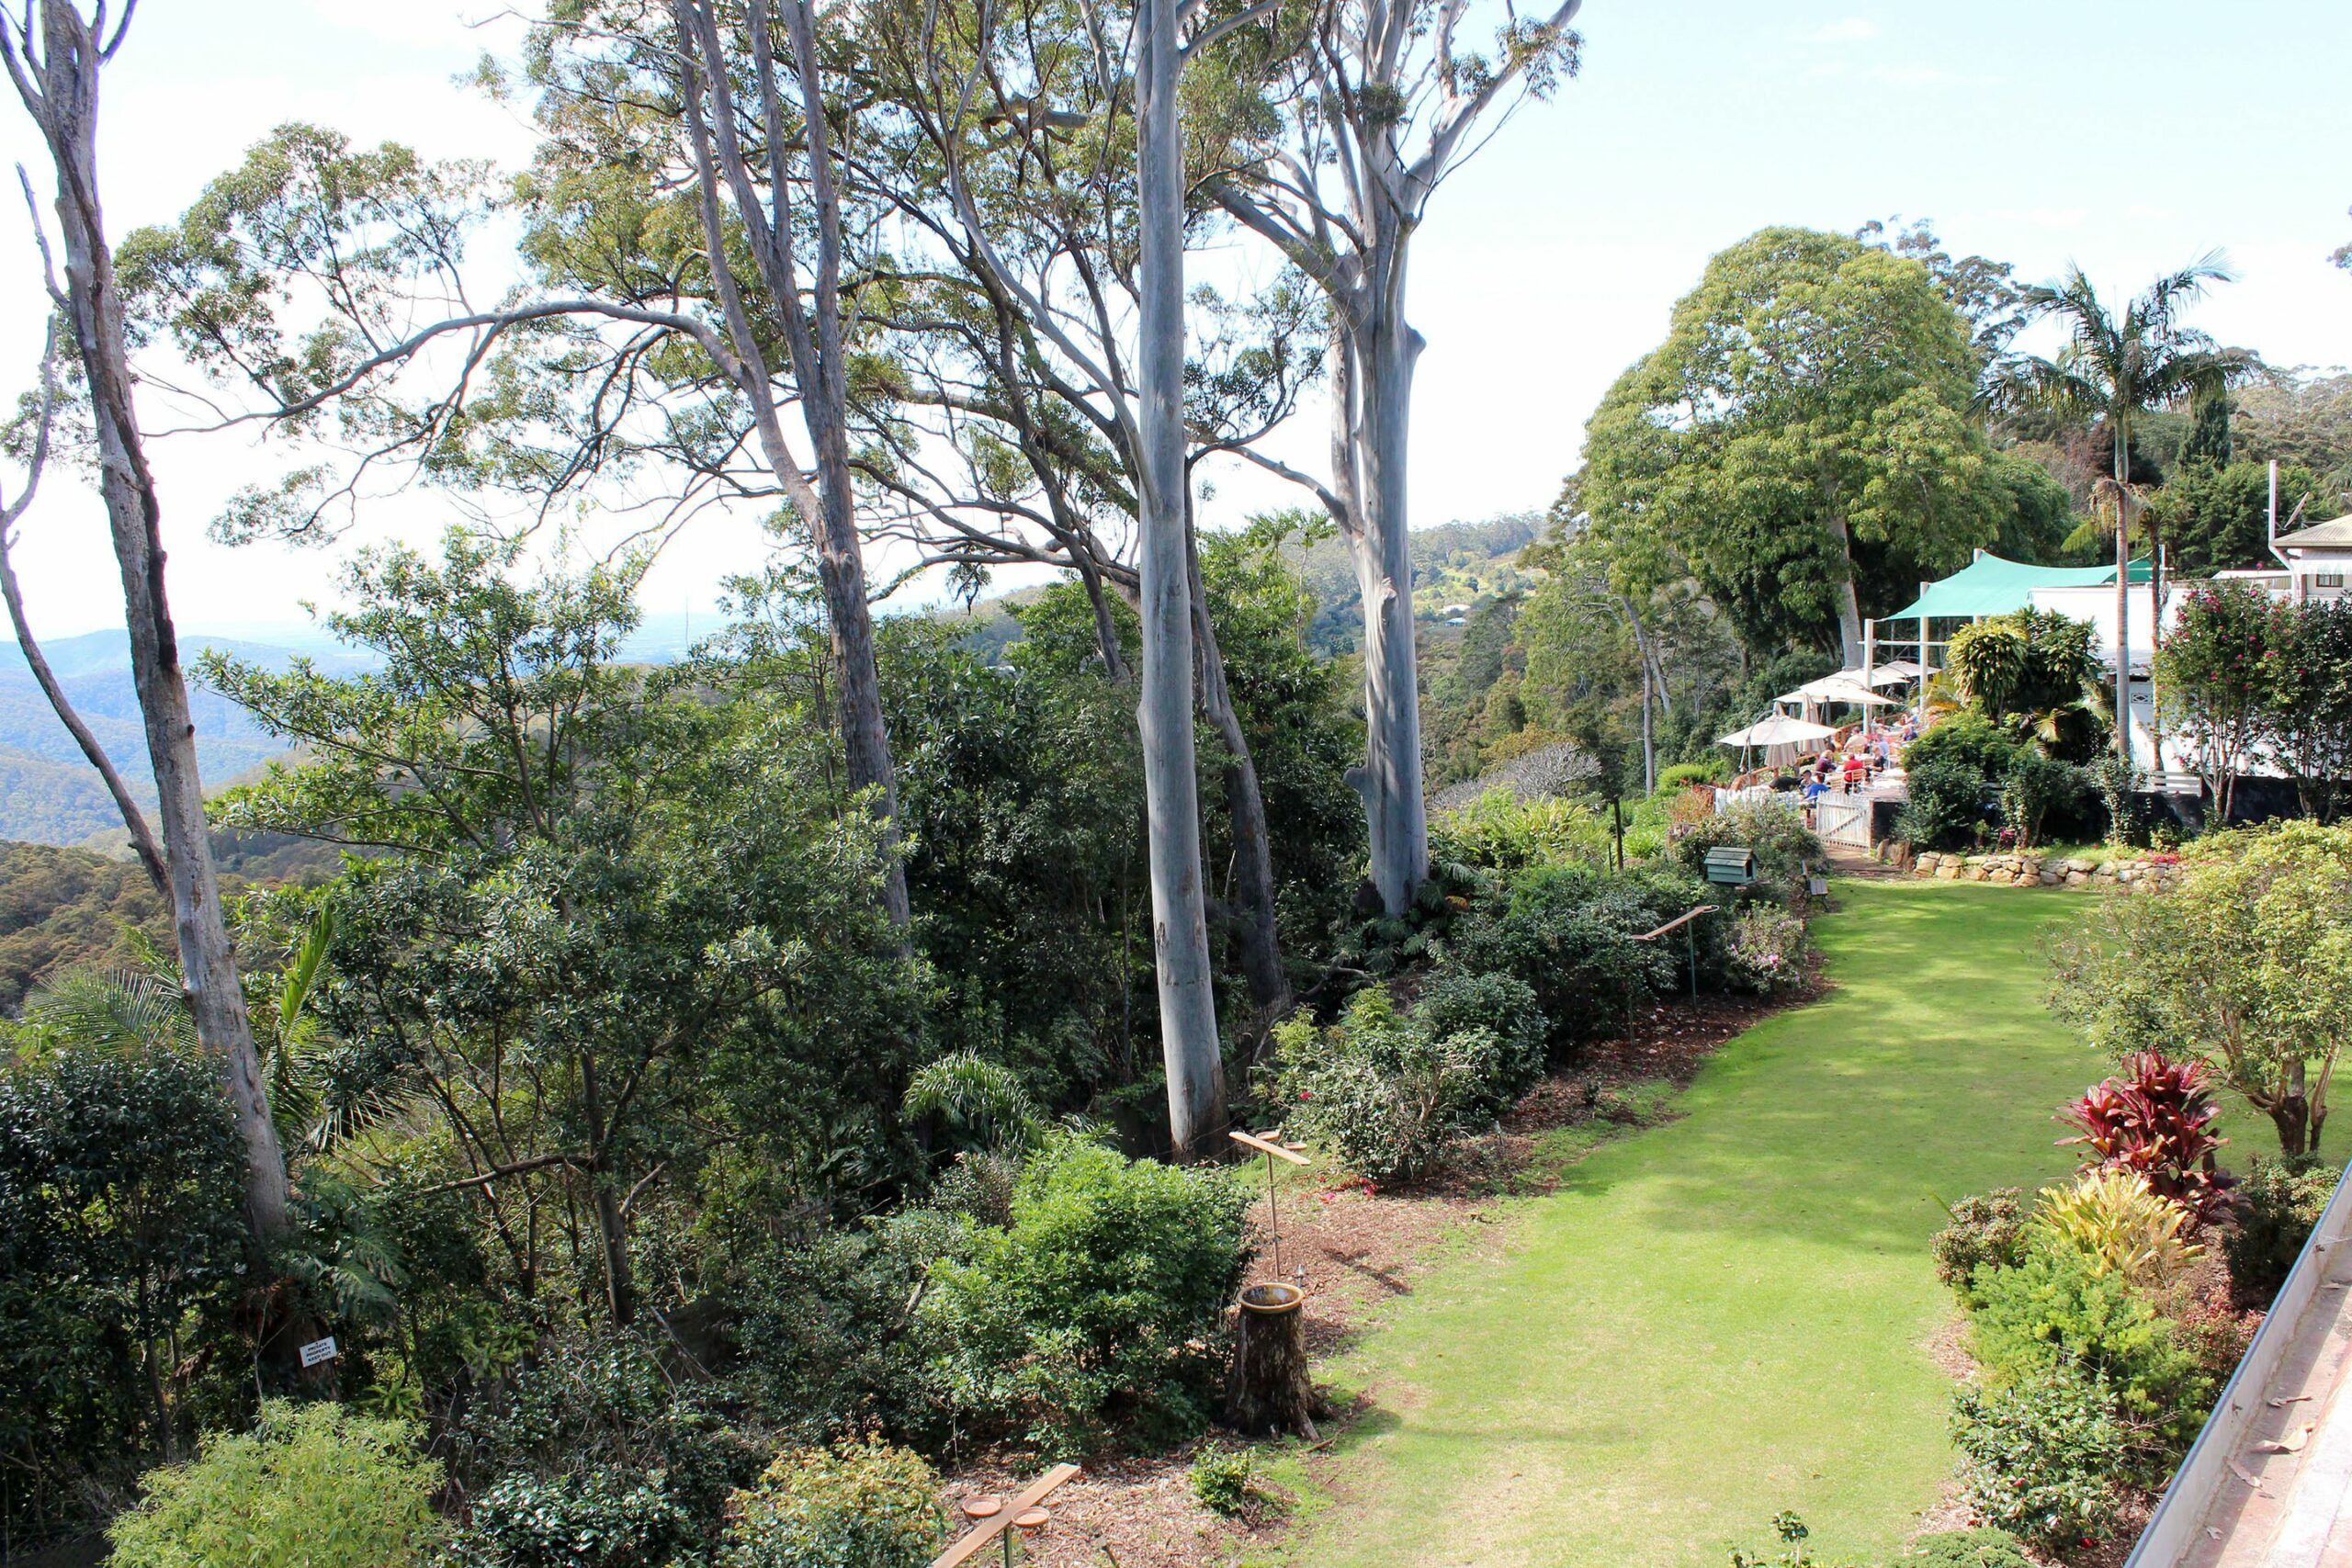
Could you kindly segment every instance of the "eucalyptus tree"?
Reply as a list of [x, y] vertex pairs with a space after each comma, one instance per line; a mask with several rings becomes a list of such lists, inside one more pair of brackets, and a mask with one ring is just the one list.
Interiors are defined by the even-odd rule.
[[[243, 1154], [247, 1221], [258, 1238], [274, 1242], [287, 1231], [288, 1193], [284, 1154], [272, 1116], [212, 858], [186, 680], [165, 581], [160, 504], [135, 404], [123, 294], [103, 217], [97, 156], [100, 74], [124, 43], [133, 6], [111, 17], [105, 0], [86, 18], [71, 0], [28, 0], [21, 13], [0, 8], [0, 56], [53, 166], [63, 281], [55, 278], [43, 238], [45, 309], [57, 311], [70, 333], [85, 395], [100, 493], [120, 575], [133, 674], [157, 795], [162, 867], [173, 911], [181, 979], [198, 1038], [220, 1065]], [[155, 838], [110, 766], [99, 764], [152, 876], [157, 866]], [[56, 410], [55, 389], [45, 369], [40, 450]], [[102, 755], [61, 701], [59, 710], [96, 763]], [[21, 640], [29, 645], [12, 571], [6, 592]]]
[[[844, 203], [842, 144], [857, 128], [820, 56], [808, 0], [771, 0], [741, 8], [714, 0], [582, 0], [560, 6], [531, 31], [523, 68], [542, 139], [531, 169], [503, 194], [479, 164], [425, 164], [399, 146], [355, 152], [339, 135], [285, 127], [213, 186], [176, 228], [142, 235], [136, 271], [149, 321], [201, 367], [258, 400], [236, 418], [300, 435], [327, 424], [360, 455], [339, 468], [310, 464], [243, 494], [223, 525], [233, 535], [317, 536], [348, 514], [372, 468], [395, 461], [460, 488], [518, 491], [544, 507], [592, 482], [663, 534], [713, 503], [782, 503], [808, 531], [838, 663], [838, 724], [848, 777], [894, 842], [896, 780], [880, 702], [851, 447], [851, 409], [864, 354], [854, 276], [856, 217]], [[525, 284], [493, 304], [476, 305], [467, 288], [466, 241], [499, 205], [521, 220]], [[895, 924], [908, 921], [903, 874], [889, 874], [880, 894]]]
[[[2111, 437], [2114, 469], [2100, 488], [2115, 523], [2116, 618], [2113, 684], [2118, 754], [2130, 762], [2129, 574], [2132, 525], [2142, 496], [2130, 480], [2132, 443], [2137, 425], [2152, 412], [2185, 400], [2195, 410], [2262, 372], [2259, 361], [2248, 351], [2222, 346], [2209, 334], [2182, 323], [2181, 314], [2211, 284], [2233, 277], [2216, 252], [2155, 281], [2117, 312], [2106, 304], [2079, 265], [2056, 281], [2027, 288], [2021, 299], [2028, 316], [2057, 321], [2066, 339], [2054, 356], [2013, 355], [1998, 368], [1993, 392], [1996, 403], [2012, 408], [2038, 406], [2084, 424], [2102, 423]], [[2164, 584], [2159, 562], [2151, 592], [2161, 632]]]
[[1486, 51], [1465, 46], [1467, 0], [1315, 0], [1301, 47], [1281, 52], [1283, 113], [1266, 118], [1219, 162], [1195, 170], [1193, 177], [1239, 223], [1268, 241], [1323, 290], [1331, 305], [1328, 389], [1332, 418], [1329, 473], [1321, 481], [1261, 454], [1245, 453], [1268, 468], [1307, 484], [1347, 537], [1362, 590], [1367, 745], [1364, 765], [1352, 778], [1366, 805], [1374, 882], [1387, 910], [1401, 913], [1428, 872], [1406, 473], [1412, 378], [1423, 340], [1406, 317], [1406, 287], [1410, 244], [1441, 183], [1487, 139], [1520, 102], [1546, 96], [1577, 65], [1580, 40], [1568, 28], [1582, 0], [1561, 0], [1539, 18], [1507, 12]]
[[[1225, 1120], [1223, 1075], [1207, 938], [1193, 716], [1197, 688], [1225, 729], [1231, 708], [1216, 675], [1196, 685], [1196, 672], [1215, 636], [1203, 611], [1193, 536], [1186, 393], [1184, 148], [1178, 103], [1184, 63], [1264, 20], [1264, 8], [1180, 17], [1177, 6], [1148, 0], [1132, 12], [1109, 5], [909, 5], [867, 14], [861, 40], [902, 129], [883, 180], [900, 195], [897, 209], [953, 276], [916, 276], [947, 296], [935, 308], [974, 311], [985, 397], [933, 396], [933, 405], [990, 420], [995, 429], [967, 425], [973, 455], [1012, 458], [1047, 503], [1024, 516], [985, 489], [962, 508], [903, 487], [916, 512], [946, 529], [952, 558], [970, 562], [1020, 556], [991, 541], [1030, 525], [1091, 584], [1113, 666], [1106, 602], [1091, 573], [1119, 584], [1126, 570], [1103, 567], [1097, 528], [1069, 504], [1080, 494], [1136, 522], [1132, 593], [1142, 628], [1137, 719], [1143, 740], [1159, 1014], [1174, 1147], [1182, 1155], [1210, 1154]], [[1262, 829], [1249, 851], [1257, 930], [1271, 942], [1272, 879]], [[1237, 793], [1263, 822], [1253, 778]], [[902, 477], [911, 465], [902, 442], [893, 465]]]
[[[974, 588], [990, 567], [1051, 564], [1074, 572], [1093, 607], [1103, 670], [1115, 681], [1125, 672], [1112, 602], [1144, 603], [1136, 524], [1144, 492], [1140, 421], [1121, 419], [1140, 367], [1130, 353], [1141, 318], [1133, 97], [1123, 92], [1123, 58], [1101, 51], [1096, 33], [1117, 19], [1065, 4], [961, 8], [929, 6], [868, 13], [860, 57], [894, 130], [869, 152], [863, 171], [900, 215], [907, 243], [896, 257], [896, 404], [910, 416], [883, 428], [872, 471], [903, 509], [882, 527], [917, 545], [919, 565], [949, 564]], [[1209, 454], [1255, 442], [1289, 415], [1314, 370], [1318, 301], [1287, 276], [1237, 300], [1193, 291], [1184, 342], [1185, 497], [1193, 468]], [[1184, 539], [1199, 706], [1221, 740], [1223, 793], [1234, 835], [1236, 886], [1230, 923], [1253, 1001], [1266, 1021], [1288, 1010], [1291, 991], [1277, 942], [1272, 838], [1249, 736], [1231, 694], [1188, 503]], [[1193, 93], [1193, 136], [1216, 124], [1224, 81]], [[964, 61], [990, 62], [976, 75], [956, 68]]]

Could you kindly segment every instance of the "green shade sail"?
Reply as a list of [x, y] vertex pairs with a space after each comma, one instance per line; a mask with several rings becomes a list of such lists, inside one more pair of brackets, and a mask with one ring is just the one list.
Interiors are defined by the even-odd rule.
[[[2110, 586], [2114, 583], [2116, 570], [2112, 565], [2074, 568], [2027, 565], [1981, 551], [1966, 568], [1928, 587], [1917, 601], [1882, 619], [1900, 621], [1919, 618], [1959, 619], [2006, 615], [2030, 607], [2034, 588]], [[2152, 562], [2136, 559], [2130, 564], [2130, 582], [2143, 583], [2152, 579]]]

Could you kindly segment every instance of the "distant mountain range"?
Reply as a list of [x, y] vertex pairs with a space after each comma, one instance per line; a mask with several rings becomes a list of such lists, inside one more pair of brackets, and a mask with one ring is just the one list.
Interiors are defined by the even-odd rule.
[[[126, 840], [115, 807], [101, 780], [53, 712], [13, 638], [0, 637], [0, 840], [118, 852]], [[42, 641], [41, 649], [71, 701], [146, 808], [154, 807], [152, 774], [131, 672], [127, 632], [112, 629]], [[184, 663], [192, 666], [198, 651], [210, 649], [272, 670], [284, 670], [301, 656], [331, 674], [361, 671], [372, 664], [316, 626], [273, 626], [219, 633], [182, 632]], [[286, 750], [236, 704], [192, 683], [189, 696], [198, 736], [198, 766], [209, 790], [218, 790]], [[662, 664], [682, 657], [695, 640], [720, 630], [718, 616], [649, 615], [622, 645], [625, 660]]]
[[[100, 779], [53, 711], [15, 642], [0, 642], [0, 838], [57, 845], [74, 845], [119, 827], [117, 812]], [[131, 676], [128, 636], [119, 629], [43, 642], [41, 649], [73, 705], [141, 801], [152, 808], [153, 795], [142, 723]], [[198, 686], [190, 690], [200, 769], [209, 784], [216, 787], [284, 750], [236, 705]], [[185, 636], [184, 660], [208, 647], [272, 669], [285, 669], [296, 655], [294, 649], [232, 637]], [[350, 656], [321, 649], [311, 653], [324, 669], [358, 667]]]

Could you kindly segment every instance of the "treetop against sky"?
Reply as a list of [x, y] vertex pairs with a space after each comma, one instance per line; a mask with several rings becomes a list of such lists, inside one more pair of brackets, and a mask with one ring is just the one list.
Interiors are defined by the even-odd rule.
[[[1414, 258], [1410, 314], [1429, 341], [1417, 382], [1413, 513], [1421, 524], [1546, 504], [1575, 461], [1584, 421], [1619, 372], [1664, 336], [1669, 310], [1716, 251], [1770, 223], [1848, 230], [1871, 217], [1928, 218], [1952, 247], [2012, 262], [2025, 280], [2053, 276], [2076, 259], [2097, 278], [2140, 279], [2222, 245], [2243, 280], [2198, 307], [2197, 324], [2280, 366], [2352, 363], [2352, 278], [2327, 259], [2352, 233], [2352, 186], [2329, 182], [2314, 150], [2344, 144], [2352, 117], [2334, 68], [2352, 49], [2352, 13], [2321, 0], [2257, 0], [2221, 13], [2173, 0], [2115, 11], [2083, 0], [2003, 0], [1961, 20], [1887, 1], [1757, 6], [1745, 0], [1590, 0], [1575, 23], [1586, 39], [1580, 77], [1521, 114], [1439, 194]], [[534, 142], [523, 107], [496, 105], [465, 79], [483, 53], [512, 54], [521, 29], [496, 6], [454, 0], [151, 0], [108, 85], [101, 155], [113, 231], [171, 219], [277, 123], [307, 118], [366, 143], [397, 139], [435, 158], [480, 157], [519, 167]], [[234, 434], [168, 439], [156, 445], [176, 604], [194, 629], [293, 623], [327, 575], [319, 560], [265, 546], [232, 551], [207, 541], [201, 529], [228, 494], [284, 460]], [[59, 636], [119, 623], [96, 497], [60, 484], [28, 522], [18, 557], [42, 630]], [[717, 581], [765, 549], [754, 508], [701, 519], [673, 544], [646, 588], [649, 607], [708, 610]], [[2209, 105], [2115, 144], [2110, 107], [2190, 70], [2213, 87]], [[431, 492], [387, 501], [349, 540], [436, 535], [450, 510]], [[1230, 466], [1211, 473], [1213, 520], [1299, 499], [1277, 481]], [[0, 316], [0, 369], [28, 386], [39, 347], [40, 311], [28, 306]], [[20, 214], [0, 255], [13, 299], [31, 300], [37, 263]], [[1232, 238], [1193, 264], [1203, 278], [1265, 267], [1262, 247]], [[1310, 406], [1275, 448], [1309, 465], [1320, 458], [1327, 422]], [[11, 120], [0, 153], [36, 163], [29, 127]], [[506, 241], [494, 231], [473, 252], [489, 274]], [[170, 412], [152, 392], [142, 412], [158, 428]]]

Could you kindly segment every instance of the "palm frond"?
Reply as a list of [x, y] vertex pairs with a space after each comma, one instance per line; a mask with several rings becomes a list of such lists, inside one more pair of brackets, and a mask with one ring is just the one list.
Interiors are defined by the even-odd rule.
[[2009, 356], [1995, 367], [1986, 380], [1983, 400], [1992, 412], [2007, 412], [2044, 410], [2068, 419], [2087, 421], [2106, 412], [2107, 393], [2096, 379], [2082, 374], [2064, 360], [2020, 355]]
[[2224, 254], [2217, 248], [2173, 273], [2159, 277], [2132, 303], [2127, 317], [2136, 321], [2149, 336], [2159, 338], [2173, 334], [2180, 310], [2201, 297], [2210, 284], [2233, 281], [2236, 274], [2228, 266]]
[[277, 1002], [277, 1015], [281, 1030], [302, 1014], [334, 937], [334, 922], [332, 908], [322, 905], [314, 915], [281, 980]]
[[44, 984], [28, 1001], [27, 1013], [62, 1043], [78, 1049], [105, 1052], [195, 1049], [197, 1041], [193, 1019], [175, 980], [163, 978], [144, 969], [116, 967], [74, 972]]
[[966, 1050], [943, 1056], [914, 1073], [903, 1099], [904, 1110], [912, 1116], [944, 1115], [961, 1126], [981, 1133], [992, 1145], [1019, 1146], [1034, 1139], [1037, 1122], [1037, 1108], [1011, 1069]]

